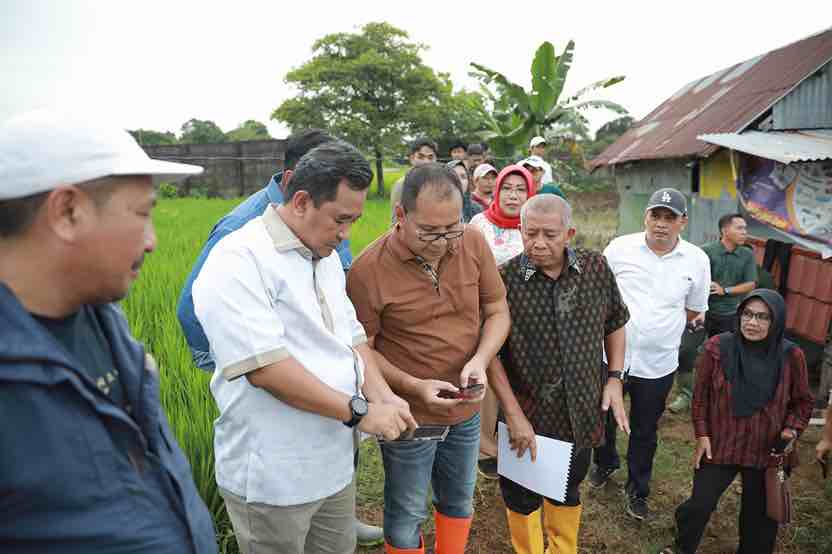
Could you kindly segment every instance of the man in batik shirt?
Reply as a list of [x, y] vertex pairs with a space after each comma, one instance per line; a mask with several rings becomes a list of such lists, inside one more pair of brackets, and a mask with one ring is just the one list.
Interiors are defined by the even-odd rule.
[[[612, 273], [601, 253], [568, 247], [575, 234], [569, 203], [554, 194], [532, 197], [521, 210], [521, 224], [524, 252], [501, 267], [512, 321], [510, 334], [497, 359], [489, 367], [489, 381], [501, 404], [501, 419], [507, 426], [511, 448], [521, 457], [529, 450], [532, 461], [536, 459], [536, 434], [573, 443], [571, 466], [564, 503], [543, 497], [502, 476], [500, 482], [513, 544], [517, 554], [543, 554], [543, 525], [555, 552], [576, 553], [581, 510], [579, 486], [589, 470], [592, 448], [603, 442], [605, 412], [611, 408], [622, 430], [629, 431], [622, 398], [623, 369], [625, 346], [624, 326], [630, 317]], [[606, 349], [608, 364], [602, 361]]]

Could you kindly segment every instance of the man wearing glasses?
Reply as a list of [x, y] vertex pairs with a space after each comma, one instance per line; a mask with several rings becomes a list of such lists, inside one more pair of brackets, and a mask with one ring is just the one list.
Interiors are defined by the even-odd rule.
[[463, 554], [471, 522], [479, 443], [479, 406], [486, 382], [486, 367], [504, 342], [510, 327], [505, 289], [485, 238], [476, 229], [467, 229], [460, 221], [463, 194], [454, 171], [434, 162], [411, 170], [405, 180], [394, 228], [371, 245], [354, 261], [346, 287], [389, 387], [408, 401], [417, 423], [451, 426], [445, 441], [400, 441], [381, 445], [385, 471], [385, 511], [384, 530], [388, 553], [424, 553], [420, 527], [427, 517], [427, 496], [431, 485], [435, 509], [436, 553]]

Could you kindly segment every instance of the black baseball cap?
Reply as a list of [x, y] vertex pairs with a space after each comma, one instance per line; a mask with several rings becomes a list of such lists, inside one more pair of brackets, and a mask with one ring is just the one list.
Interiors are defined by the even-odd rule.
[[673, 188], [661, 188], [654, 192], [649, 199], [645, 212], [660, 207], [669, 209], [680, 216], [687, 216], [687, 204], [685, 196], [679, 191]]

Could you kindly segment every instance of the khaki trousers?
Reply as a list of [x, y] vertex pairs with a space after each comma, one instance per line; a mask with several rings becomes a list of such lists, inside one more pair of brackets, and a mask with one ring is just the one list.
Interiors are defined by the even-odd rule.
[[224, 489], [220, 489], [234, 530], [241, 554], [354, 554], [356, 547], [355, 518], [355, 485], [354, 481], [343, 490], [329, 497], [313, 502], [291, 506], [275, 506], [258, 503], [248, 503], [242, 498]]
[[496, 457], [498, 448], [496, 437], [496, 430], [499, 404], [496, 396], [489, 385], [480, 407], [481, 428], [480, 433], [480, 454], [484, 457]]

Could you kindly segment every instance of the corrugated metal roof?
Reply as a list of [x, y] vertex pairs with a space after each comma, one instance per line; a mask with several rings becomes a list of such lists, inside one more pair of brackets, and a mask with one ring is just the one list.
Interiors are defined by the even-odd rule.
[[694, 156], [708, 156], [719, 147], [697, 140], [698, 135], [710, 133], [733, 133], [741, 131], [797, 85], [832, 59], [832, 27], [807, 38], [727, 68], [689, 83], [655, 109], [597, 157], [589, 162], [590, 169], [636, 160], [672, 158]]
[[773, 108], [773, 130], [784, 130], [832, 128], [832, 61], [801, 83], [783, 99], [775, 104]]
[[747, 131], [741, 134], [735, 133], [707, 134], [696, 137], [701, 141], [787, 164], [793, 162], [832, 159], [832, 131], [801, 131], [793, 132], [783, 131], [773, 132]]

